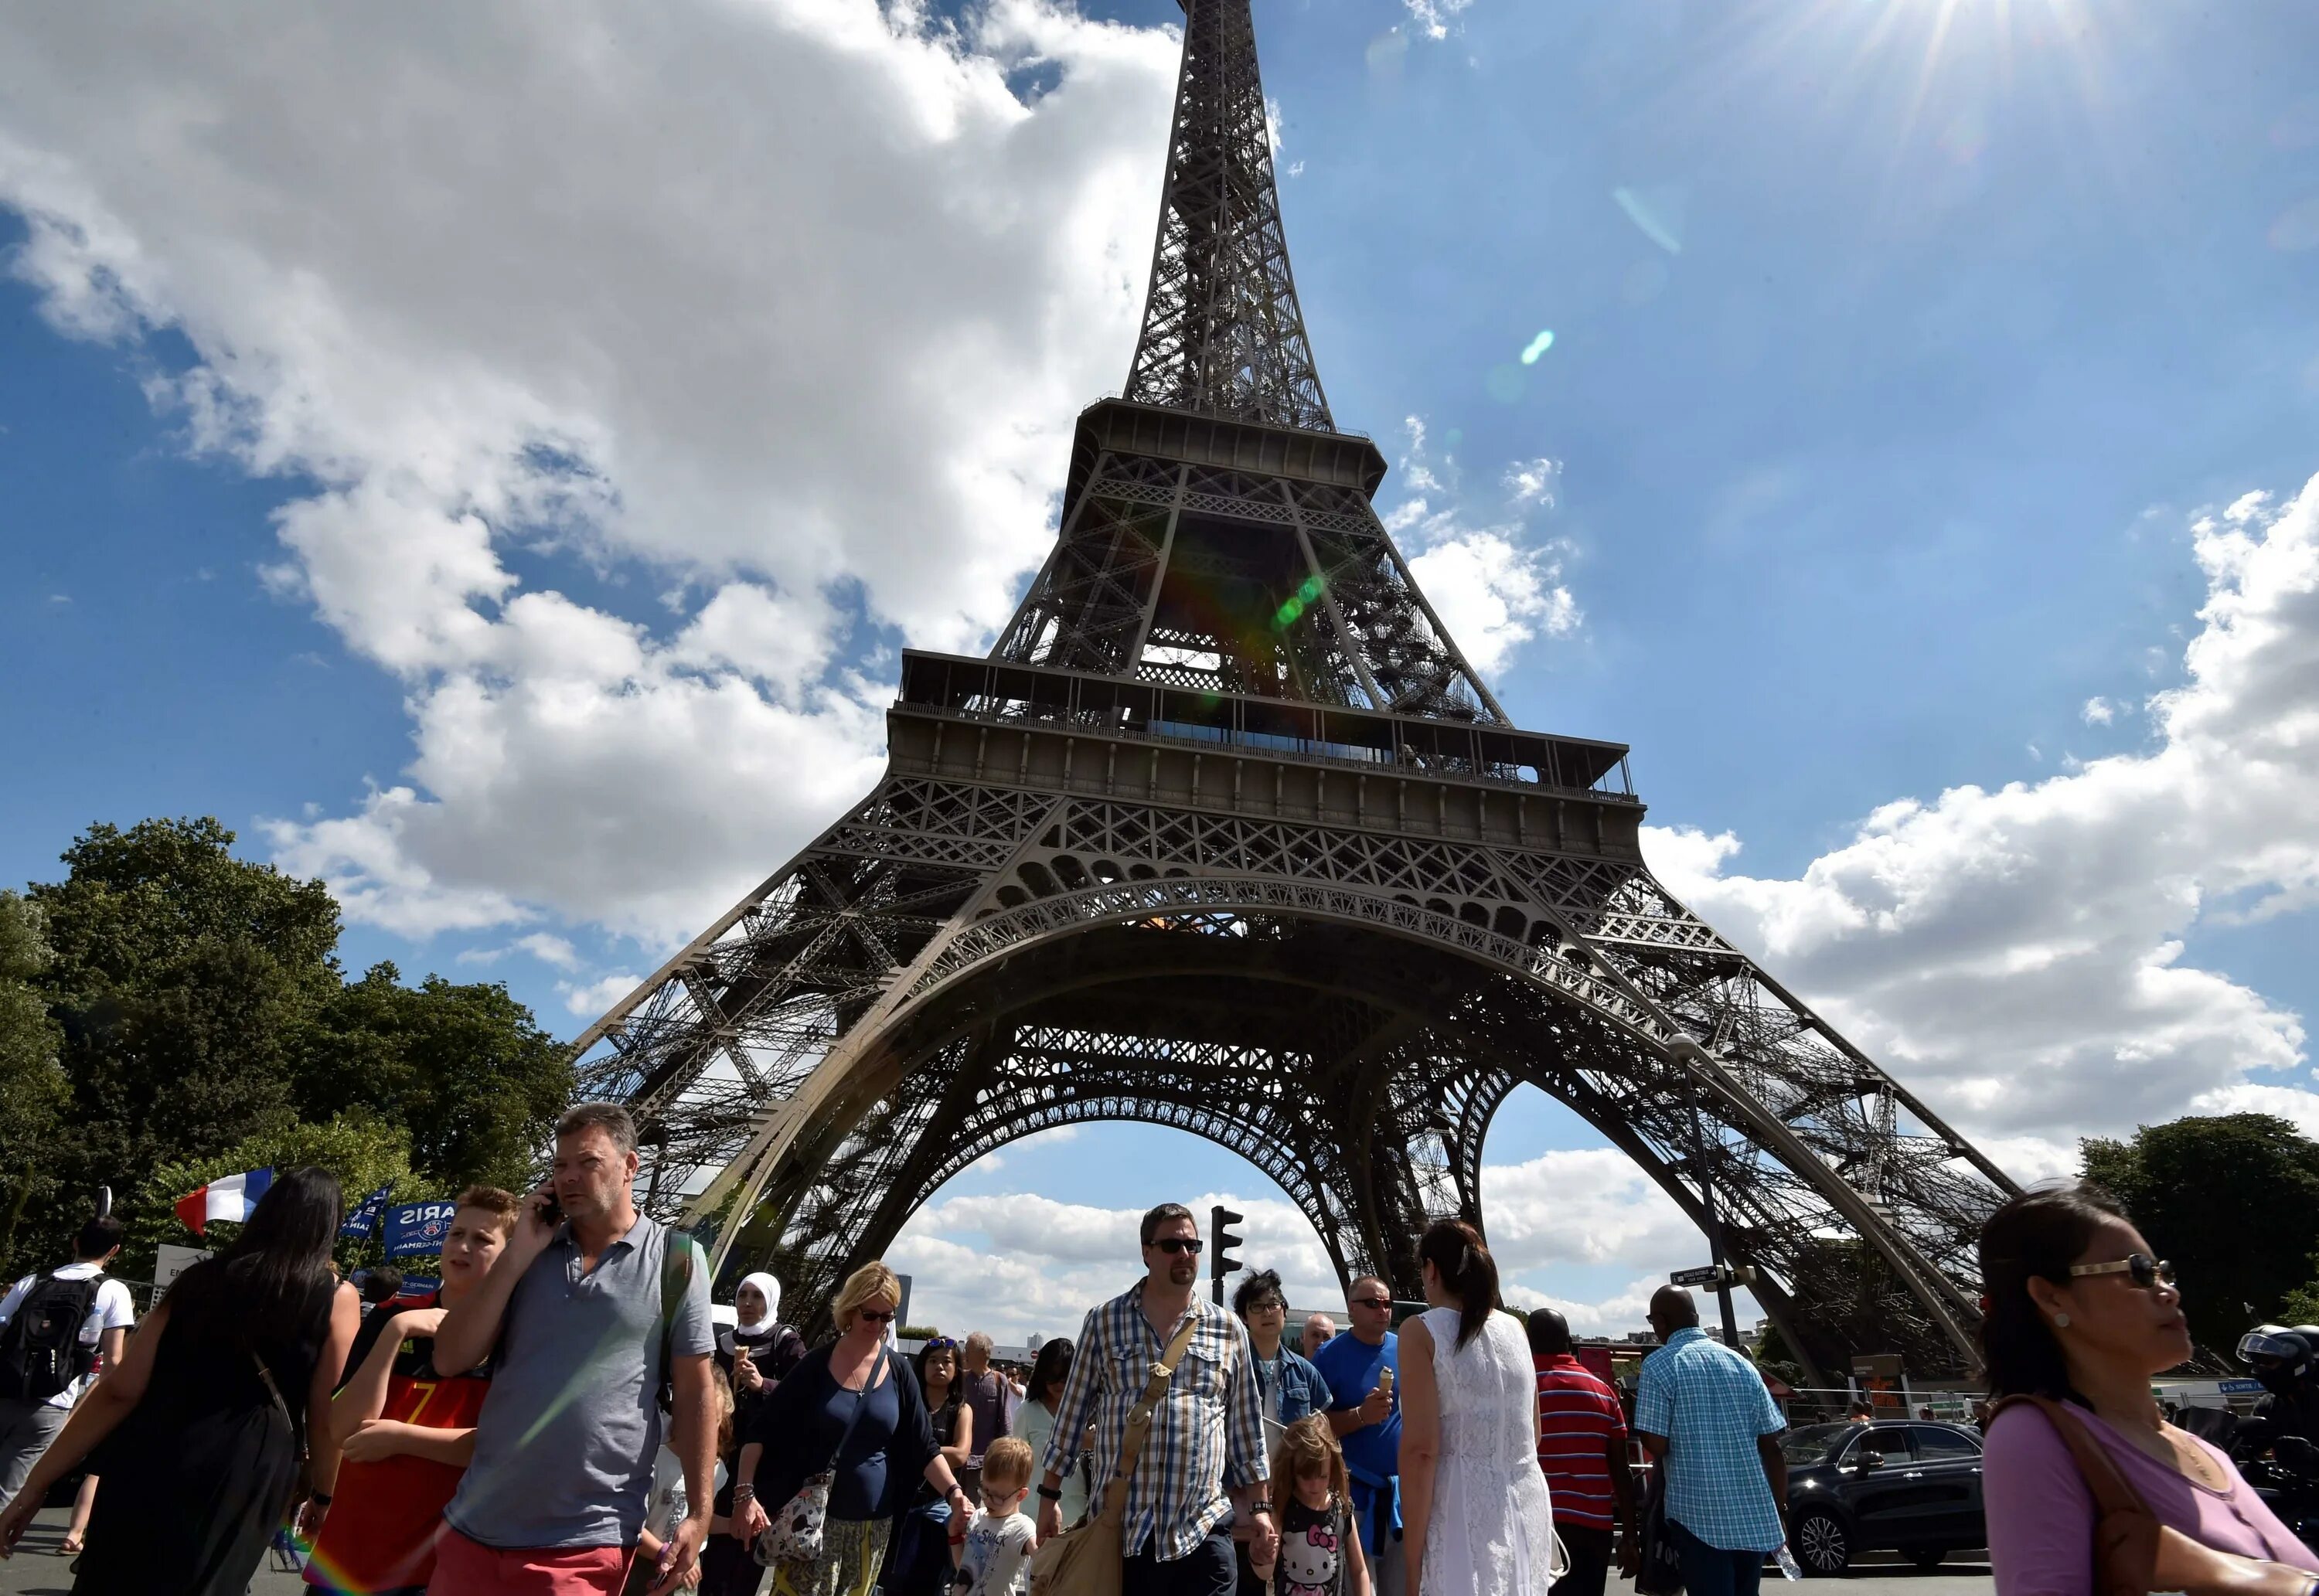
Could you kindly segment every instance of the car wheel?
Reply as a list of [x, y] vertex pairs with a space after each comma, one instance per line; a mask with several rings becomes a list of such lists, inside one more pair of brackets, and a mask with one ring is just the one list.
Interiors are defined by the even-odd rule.
[[1945, 1555], [1945, 1549], [1937, 1547], [1917, 1547], [1906, 1549], [1905, 1555], [1909, 1562], [1919, 1570], [1930, 1570], [1939, 1565]]
[[1794, 1522], [1795, 1554], [1802, 1568], [1809, 1575], [1827, 1577], [1841, 1575], [1848, 1566], [1850, 1556], [1849, 1536], [1843, 1522], [1826, 1510], [1812, 1510], [1799, 1516]]

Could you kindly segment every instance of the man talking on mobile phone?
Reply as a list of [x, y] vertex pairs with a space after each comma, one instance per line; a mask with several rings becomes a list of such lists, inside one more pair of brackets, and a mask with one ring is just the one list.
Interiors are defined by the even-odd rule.
[[614, 1596], [621, 1590], [643, 1526], [666, 1403], [671, 1447], [683, 1469], [689, 1512], [669, 1536], [650, 1590], [657, 1596], [676, 1588], [694, 1566], [711, 1519], [717, 1425], [710, 1359], [714, 1345], [707, 1265], [692, 1240], [638, 1213], [632, 1195], [638, 1163], [633, 1119], [617, 1105], [579, 1104], [559, 1121], [550, 1184], [528, 1195], [507, 1249], [479, 1286], [447, 1312], [435, 1333], [434, 1364], [441, 1374], [458, 1374], [495, 1355], [493, 1384], [476, 1420], [474, 1460], [447, 1509], [431, 1596]]

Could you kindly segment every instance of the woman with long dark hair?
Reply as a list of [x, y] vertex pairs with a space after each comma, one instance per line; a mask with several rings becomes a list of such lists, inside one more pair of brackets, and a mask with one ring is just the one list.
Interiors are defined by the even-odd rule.
[[218, 1257], [199, 1262], [180, 1276], [130, 1342], [119, 1367], [94, 1385], [0, 1521], [0, 1547], [12, 1547], [53, 1483], [95, 1453], [101, 1481], [74, 1590], [89, 1593], [134, 1590], [147, 1596], [241, 1596], [262, 1559], [296, 1488], [301, 1454], [325, 1442], [330, 1396], [360, 1321], [358, 1295], [329, 1271], [329, 1251], [341, 1218], [339, 1183], [328, 1172], [308, 1167], [279, 1176], [259, 1200], [241, 1234]]
[[2193, 1349], [2172, 1273], [2104, 1190], [2083, 1183], [2026, 1191], [2000, 1205], [1983, 1228], [1979, 1254], [1987, 1298], [1981, 1340], [1992, 1397], [2043, 1399], [2006, 1403], [1990, 1423], [1983, 1465], [1989, 1543], [1999, 1596], [2090, 1596], [2097, 1587], [2094, 1496], [2070, 1442], [2077, 1439], [2096, 1467], [2115, 1471], [2160, 1521], [2158, 1554], [2144, 1588], [2261, 1596], [2307, 1596], [2319, 1559], [2278, 1520], [2219, 1449], [2165, 1421], [2151, 1392], [2151, 1377], [2188, 1359]]
[[1538, 1462], [1539, 1427], [1535, 1371], [1524, 1328], [1499, 1309], [1499, 1270], [1476, 1229], [1462, 1221], [1444, 1220], [1429, 1228], [1418, 1249], [1428, 1310], [1401, 1326], [1402, 1420], [1399, 1463], [1406, 1588], [1411, 1596], [1542, 1596], [1562, 1571], [1547, 1487]]
[[[1016, 1414], [1012, 1431], [1032, 1447], [1035, 1468], [1042, 1472], [1047, 1447], [1054, 1430], [1057, 1413], [1075, 1357], [1075, 1344], [1069, 1338], [1057, 1337], [1046, 1341], [1037, 1351], [1027, 1380], [1025, 1396]], [[1085, 1515], [1088, 1504], [1086, 1455], [1083, 1450], [1079, 1465], [1068, 1473], [1061, 1483], [1060, 1519], [1067, 1528]]]
[[[898, 1520], [880, 1581], [880, 1589], [891, 1596], [939, 1596], [950, 1588], [953, 1568], [950, 1555], [951, 1509], [931, 1482], [920, 1481], [915, 1501]], [[921, 1348], [915, 1365], [934, 1438], [955, 1476], [972, 1455], [975, 1416], [960, 1379], [961, 1343], [948, 1336], [935, 1336]]]

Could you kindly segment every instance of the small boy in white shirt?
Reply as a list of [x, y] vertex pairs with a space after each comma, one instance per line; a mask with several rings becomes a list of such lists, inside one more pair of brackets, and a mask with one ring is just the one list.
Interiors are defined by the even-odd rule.
[[1033, 1463], [1030, 1446], [1018, 1437], [1007, 1436], [993, 1440], [984, 1454], [980, 1481], [981, 1504], [961, 1536], [953, 1525], [952, 1546], [956, 1570], [952, 1585], [952, 1596], [1026, 1596], [1030, 1584], [1031, 1554], [1036, 1537], [1034, 1522], [1020, 1510], [1030, 1486]]

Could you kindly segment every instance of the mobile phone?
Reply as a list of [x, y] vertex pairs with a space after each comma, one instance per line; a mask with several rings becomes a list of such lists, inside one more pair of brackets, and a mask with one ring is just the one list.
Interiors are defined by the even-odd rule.
[[564, 1216], [559, 1201], [551, 1188], [545, 1193], [546, 1201], [540, 1206], [539, 1212], [542, 1222], [552, 1229], [564, 1222]]

